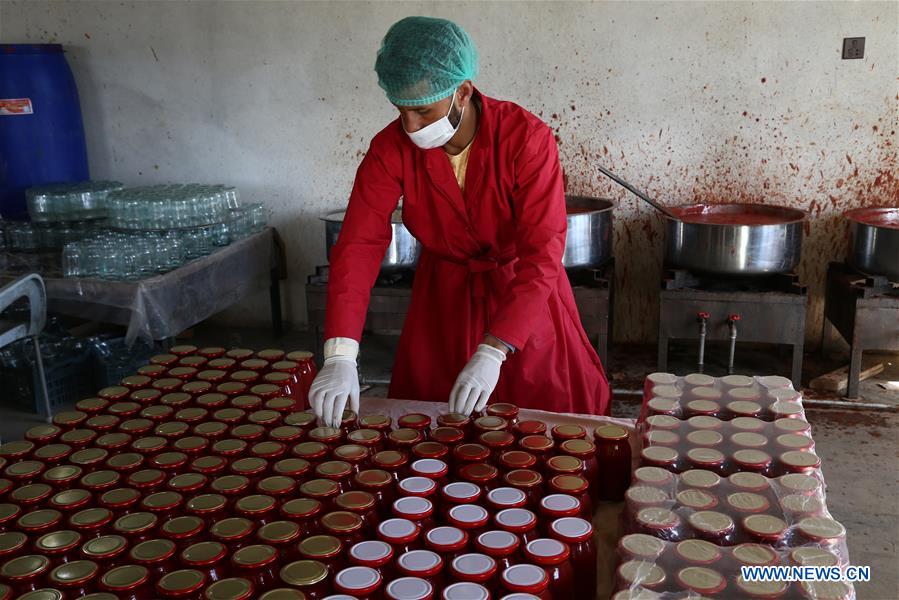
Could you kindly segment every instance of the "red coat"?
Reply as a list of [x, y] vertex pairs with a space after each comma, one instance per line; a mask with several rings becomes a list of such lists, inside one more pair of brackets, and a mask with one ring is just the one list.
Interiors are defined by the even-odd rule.
[[411, 303], [397, 351], [389, 394], [393, 398], [446, 401], [456, 378], [487, 332], [519, 349], [505, 361], [491, 402], [511, 402], [522, 407], [591, 414], [608, 414], [610, 392], [603, 368], [582, 327], [569, 282], [562, 265], [567, 222], [561, 170], [554, 136], [547, 125], [519, 106], [479, 95], [482, 105], [478, 129], [471, 146], [463, 195], [443, 148], [421, 150], [411, 142], [397, 119], [376, 135], [359, 168], [339, 240], [331, 251], [325, 336], [360, 339], [371, 291], [391, 235], [389, 216], [403, 196], [403, 223], [424, 247], [415, 273]]

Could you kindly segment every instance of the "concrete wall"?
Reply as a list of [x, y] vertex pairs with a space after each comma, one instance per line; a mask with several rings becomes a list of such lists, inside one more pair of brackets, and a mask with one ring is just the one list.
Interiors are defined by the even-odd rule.
[[[0, 2], [0, 32], [3, 40], [64, 43], [80, 89], [93, 176], [137, 184], [172, 181], [228, 182], [237, 185], [246, 199], [264, 201], [287, 244], [290, 274], [286, 303], [290, 319], [299, 327], [305, 320], [303, 284], [314, 265], [325, 263], [323, 228], [316, 216], [346, 202], [356, 167], [372, 135], [396, 115], [377, 86], [372, 66], [380, 39], [394, 20], [415, 13], [453, 18], [471, 33], [483, 57], [479, 86], [487, 95], [514, 100], [543, 117], [557, 132], [569, 191], [617, 198], [615, 250], [618, 258], [616, 340], [653, 341], [656, 326], [662, 226], [650, 209], [600, 176], [593, 166], [600, 162], [668, 204], [746, 200], [790, 205], [811, 212], [800, 275], [812, 290], [807, 333], [813, 340], [820, 332], [823, 280], [827, 262], [845, 255], [846, 228], [839, 215], [850, 207], [899, 203], [896, 149], [897, 111], [897, 2], [543, 2], [539, 3], [435, 2], [11, 2]], [[264, 321], [268, 297], [261, 293], [223, 316], [230, 322]], [[840, 60], [841, 39], [848, 36], [867, 36], [864, 60]]]

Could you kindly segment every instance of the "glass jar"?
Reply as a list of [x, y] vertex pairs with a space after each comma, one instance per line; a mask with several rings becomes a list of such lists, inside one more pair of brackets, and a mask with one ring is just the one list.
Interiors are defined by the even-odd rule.
[[692, 529], [695, 536], [719, 545], [726, 545], [733, 537], [735, 526], [733, 519], [727, 515], [723, 513], [715, 511], [698, 511], [690, 514], [687, 520]]
[[205, 575], [202, 571], [191, 569], [181, 569], [164, 575], [156, 582], [156, 589], [160, 596], [165, 599], [174, 598], [199, 598], [202, 589], [208, 582]]
[[487, 405], [485, 412], [488, 415], [502, 418], [508, 422], [510, 426], [514, 426], [519, 421], [519, 408], [513, 404], [507, 403], [495, 403]]
[[594, 438], [596, 445], [596, 458], [598, 465], [598, 478], [599, 482], [598, 497], [604, 500], [620, 501], [630, 484], [631, 462], [631, 455], [627, 429], [616, 425], [599, 426], [594, 432]]
[[553, 449], [555, 444], [552, 439], [542, 435], [529, 435], [519, 439], [518, 444], [520, 449], [536, 456], [540, 460], [544, 460], [551, 455]]
[[444, 515], [451, 508], [456, 505], [476, 503], [480, 500], [482, 493], [481, 488], [473, 483], [463, 481], [461, 482], [454, 482], [443, 485], [440, 491], [440, 498], [442, 502]]
[[104, 572], [120, 564], [126, 558], [125, 553], [128, 548], [128, 542], [124, 537], [117, 535], [107, 535], [87, 541], [82, 545], [80, 550], [81, 558], [93, 562]]
[[416, 524], [420, 529], [427, 530], [434, 526], [434, 505], [429, 499], [412, 496], [399, 498], [392, 503], [392, 512], [395, 517], [409, 520]]
[[484, 432], [493, 431], [504, 431], [509, 429], [509, 422], [501, 417], [490, 415], [479, 417], [473, 421], [473, 432], [478, 436]]
[[278, 578], [277, 563], [278, 556], [275, 548], [267, 545], [250, 545], [242, 548], [234, 552], [231, 558], [231, 564], [236, 575], [251, 581], [257, 590], [267, 590], [277, 585]]
[[311, 464], [306, 460], [298, 458], [288, 458], [277, 461], [272, 467], [272, 472], [279, 476], [285, 476], [291, 478], [298, 484], [307, 479], [308, 475], [312, 468]]
[[378, 571], [385, 580], [391, 579], [391, 567], [394, 557], [394, 552], [392, 546], [380, 540], [369, 540], [354, 544], [348, 551], [348, 561], [350, 565], [370, 567]]
[[160, 491], [144, 497], [140, 504], [142, 510], [145, 510], [157, 515], [162, 521], [173, 517], [182, 509], [184, 502], [184, 498], [181, 494], [171, 491]]
[[500, 474], [498, 469], [492, 465], [485, 463], [474, 463], [463, 466], [459, 471], [458, 475], [459, 479], [481, 486], [484, 490], [489, 490], [497, 486], [500, 479]]
[[297, 523], [300, 528], [302, 537], [307, 537], [319, 531], [318, 522], [318, 517], [323, 511], [322, 503], [317, 500], [306, 498], [298, 498], [289, 501], [283, 504], [280, 509], [281, 518]]
[[475, 538], [474, 549], [478, 552], [489, 556], [494, 559], [497, 563], [498, 572], [501, 573], [517, 562], [516, 557], [522, 543], [521, 538], [512, 533], [505, 531], [492, 530], [481, 533]]
[[524, 549], [524, 556], [527, 561], [544, 568], [550, 581], [549, 586], [550, 593], [554, 597], [562, 598], [569, 597], [574, 591], [574, 573], [573, 566], [570, 560], [570, 550], [567, 544], [551, 538], [542, 538], [529, 542]]
[[141, 498], [141, 492], [133, 488], [116, 488], [102, 493], [98, 500], [100, 506], [108, 509], [113, 512], [114, 516], [118, 518], [135, 510]]
[[376, 527], [379, 520], [377, 510], [375, 497], [369, 492], [358, 490], [354, 490], [344, 493], [335, 498], [334, 505], [338, 510], [351, 512], [358, 515], [362, 519], [364, 531], [369, 534], [374, 533]]
[[124, 600], [150, 600], [154, 597], [151, 575], [146, 567], [135, 565], [124, 565], [107, 571], [102, 574], [99, 583], [100, 589], [111, 593]]
[[408, 475], [409, 456], [406, 452], [397, 450], [386, 450], [377, 453], [371, 457], [371, 463], [374, 468], [390, 472], [396, 482]]
[[[458, 556], [451, 562], [449, 567], [450, 579], [459, 582], [477, 583], [489, 589], [494, 589], [497, 576], [497, 565], [493, 558], [481, 553], [469, 553]], [[446, 589], [443, 594], [446, 595]]]
[[322, 600], [331, 592], [328, 568], [319, 561], [311, 560], [301, 560], [290, 563], [282, 568], [279, 573], [280, 580], [285, 584], [300, 591], [306, 600]]
[[[52, 564], [56, 565], [71, 562], [78, 559], [82, 540], [81, 534], [71, 530], [59, 530], [40, 536], [34, 543], [34, 548], [36, 552], [49, 558]], [[9, 540], [9, 536], [21, 536], [22, 547], [27, 542], [25, 535], [19, 532], [0, 534], [6, 536], [5, 551], [0, 560], [5, 561], [13, 554], [20, 554], [21, 546], [17, 545], [19, 540]]]
[[542, 436], [546, 434], [547, 430], [545, 423], [535, 420], [522, 420], [512, 426], [512, 431], [516, 438], [520, 440], [521, 438], [532, 435], [538, 435]]
[[398, 556], [396, 563], [396, 569], [399, 576], [410, 577], [417, 577], [430, 583], [433, 589], [442, 589], [444, 584], [444, 562], [442, 557], [437, 553], [430, 550], [414, 550]]
[[256, 533], [256, 537], [258, 542], [277, 548], [280, 562], [290, 562], [300, 558], [296, 547], [302, 536], [300, 526], [295, 522], [283, 520], [271, 522], [261, 527]]
[[509, 508], [497, 512], [494, 516], [494, 524], [500, 529], [514, 534], [521, 538], [525, 544], [539, 537], [537, 530], [537, 516], [531, 511], [524, 508]]
[[250, 600], [257, 597], [254, 585], [248, 580], [244, 578], [236, 577], [220, 580], [207, 587], [203, 595], [204, 600]]
[[308, 441], [295, 444], [291, 450], [294, 456], [302, 459], [308, 461], [313, 464], [317, 464], [326, 458], [330, 451], [329, 447], [319, 442]]
[[527, 500], [527, 505], [535, 509], [539, 506], [539, 501], [542, 494], [543, 486], [543, 477], [539, 472], [528, 469], [518, 469], [507, 472], [503, 477], [503, 480], [506, 485], [520, 490], [525, 493]]
[[147, 568], [154, 580], [176, 569], [175, 555], [176, 551], [175, 544], [169, 540], [152, 539], [137, 544], [129, 550], [129, 559], [136, 564]]
[[47, 557], [39, 555], [22, 555], [7, 561], [0, 566], [0, 578], [13, 588], [16, 594], [22, 594], [42, 587], [43, 580], [50, 570], [51, 564]]
[[466, 553], [468, 549], [469, 538], [466, 532], [456, 527], [448, 526], [441, 526], [430, 529], [424, 534], [424, 546], [428, 549], [441, 555], [446, 565], [457, 556]]
[[337, 485], [340, 493], [349, 491], [351, 478], [354, 473], [354, 469], [350, 463], [340, 460], [332, 460], [319, 463], [315, 468], [315, 475], [320, 478], [332, 481]]
[[136, 544], [156, 537], [157, 527], [159, 523], [159, 519], [155, 514], [148, 512], [134, 512], [118, 517], [113, 524], [112, 529], [115, 533], [124, 537], [132, 544]]
[[215, 541], [222, 543], [233, 552], [251, 543], [255, 528], [253, 523], [246, 519], [238, 517], [230, 517], [215, 522], [210, 529], [210, 537]]
[[187, 472], [170, 477], [165, 485], [171, 490], [186, 496], [192, 496], [203, 493], [209, 482], [209, 478], [205, 475], [200, 473]]
[[549, 536], [569, 546], [571, 564], [578, 577], [584, 576], [587, 589], [595, 589], [597, 580], [597, 552], [593, 537], [594, 532], [592, 522], [575, 517], [558, 518], [549, 525]]
[[378, 526], [377, 531], [377, 538], [393, 546], [395, 555], [399, 555], [419, 547], [419, 540], [421, 532], [418, 526], [413, 522], [404, 518], [393, 518], [382, 521]]
[[182, 515], [163, 522], [160, 528], [160, 533], [164, 538], [173, 540], [179, 549], [183, 549], [192, 544], [199, 542], [205, 533], [206, 527], [205, 523], [201, 518], [191, 515]]
[[260, 526], [264, 525], [274, 519], [277, 511], [277, 503], [271, 496], [258, 494], [238, 497], [234, 503], [234, 511], [235, 515], [249, 520]]
[[195, 458], [190, 464], [190, 470], [195, 473], [202, 474], [208, 477], [214, 477], [221, 474], [227, 466], [227, 461], [222, 457], [209, 455], [206, 455]]
[[326, 479], [311, 479], [301, 484], [299, 488], [299, 494], [304, 497], [315, 499], [322, 503], [324, 509], [329, 510], [333, 504], [334, 499], [341, 493], [340, 487], [336, 482]]
[[389, 582], [385, 588], [384, 593], [385, 600], [433, 600], [435, 591], [432, 585], [427, 581], [423, 579], [415, 577], [401, 577]]
[[527, 505], [527, 496], [522, 490], [512, 487], [497, 487], [487, 492], [486, 497], [486, 503], [489, 508], [496, 512], [509, 508], [521, 508]]
[[317, 561], [325, 565], [331, 574], [335, 573], [345, 566], [346, 561], [344, 557], [345, 548], [339, 539], [330, 535], [315, 535], [301, 540], [298, 545], [297, 550], [300, 558]]
[[393, 485], [395, 480], [390, 472], [380, 469], [369, 469], [355, 474], [353, 480], [354, 486], [359, 489], [366, 491], [375, 497], [377, 510], [381, 517], [389, 514], [389, 508], [395, 498], [395, 493]]
[[485, 530], [489, 522], [490, 515], [487, 510], [476, 504], [459, 504], [449, 508], [446, 513], [446, 519], [447, 525], [453, 526], [466, 532], [470, 539], [474, 539]]
[[322, 516], [320, 520], [320, 526], [324, 534], [333, 536], [341, 541], [344, 547], [349, 547], [356, 543], [363, 541], [364, 538], [362, 518], [356, 513], [348, 511], [333, 511]]
[[488, 431], [480, 434], [478, 438], [479, 443], [483, 445], [489, 449], [490, 453], [489, 461], [494, 464], [498, 465], [500, 456], [505, 452], [511, 449], [516, 441], [514, 435], [508, 431], [501, 430], [499, 431]]
[[68, 520], [69, 526], [83, 535], [86, 540], [92, 537], [99, 537], [106, 534], [114, 516], [110, 510], [105, 508], [88, 508], [72, 515]]
[[435, 443], [439, 443], [446, 447], [450, 453], [459, 444], [463, 442], [465, 435], [463, 430], [453, 427], [437, 427], [430, 432], [429, 438]]
[[208, 582], [213, 583], [221, 580], [227, 577], [227, 568], [228, 552], [226, 547], [222, 543], [213, 541], [203, 541], [186, 546], [180, 555], [180, 561], [184, 567], [201, 571], [206, 575]]
[[60, 590], [63, 594], [76, 598], [81, 598], [94, 589], [100, 574], [99, 566], [95, 562], [88, 560], [78, 560], [60, 565], [51, 571], [48, 577], [49, 585]]
[[453, 462], [457, 472], [460, 473], [462, 469], [468, 465], [482, 463], [490, 459], [490, 450], [485, 446], [479, 443], [463, 443], [457, 445], [453, 450]]
[[551, 600], [549, 593], [549, 578], [545, 570], [535, 565], [527, 564], [518, 564], [507, 568], [501, 571], [501, 584], [503, 589], [513, 594], [521, 594], [525, 597], [535, 597], [541, 600]]
[[247, 477], [240, 475], [223, 475], [212, 480], [209, 487], [211, 492], [220, 494], [233, 501], [247, 493], [251, 486], [251, 482]]

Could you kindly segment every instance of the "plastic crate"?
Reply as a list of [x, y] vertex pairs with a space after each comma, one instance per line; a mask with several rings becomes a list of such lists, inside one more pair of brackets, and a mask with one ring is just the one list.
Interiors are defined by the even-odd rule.
[[162, 352], [162, 347], [157, 344], [151, 345], [138, 341], [129, 347], [125, 343], [124, 338], [111, 338], [91, 341], [102, 342], [107, 352], [99, 351], [97, 344], [92, 345], [91, 355], [93, 376], [93, 386], [98, 390], [108, 386], [118, 385], [123, 378], [135, 374], [138, 368], [148, 363], [151, 356]]
[[[79, 355], [56, 360], [51, 365], [45, 358], [44, 368], [50, 407], [54, 411], [61, 406], [72, 405], [83, 398], [91, 396], [94, 392], [92, 372], [90, 368], [91, 355], [86, 351]], [[30, 410], [40, 414], [44, 414], [44, 404], [39, 392], [40, 388], [38, 369], [35, 365], [29, 364], [20, 368], [0, 368], [0, 378], [4, 395], [9, 403], [26, 410]]]

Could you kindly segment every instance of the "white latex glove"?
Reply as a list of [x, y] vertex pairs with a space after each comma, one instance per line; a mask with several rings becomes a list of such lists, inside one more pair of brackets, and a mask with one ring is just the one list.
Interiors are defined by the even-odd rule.
[[[323, 366], [314, 379], [309, 392], [309, 402], [321, 423], [326, 426], [340, 427], [344, 408], [348, 408], [358, 414], [360, 389], [356, 364], [356, 356], [358, 352], [358, 344], [345, 338], [335, 338], [325, 343], [325, 358]], [[352, 343], [347, 347], [348, 342]]]
[[457, 412], [468, 416], [474, 411], [480, 411], [485, 407], [498, 382], [501, 366], [506, 357], [505, 353], [491, 346], [484, 344], [480, 344], [475, 352], [458, 376], [449, 396], [449, 412]]

